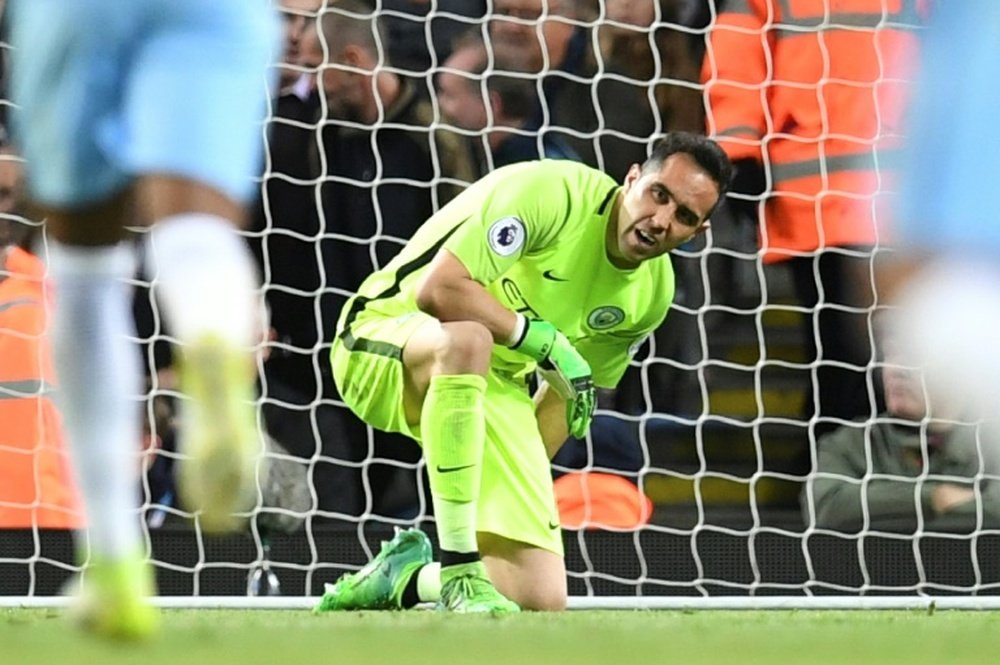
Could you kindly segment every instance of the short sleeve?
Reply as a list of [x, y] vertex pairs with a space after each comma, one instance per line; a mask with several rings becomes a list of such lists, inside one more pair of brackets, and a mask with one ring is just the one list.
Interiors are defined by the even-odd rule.
[[569, 208], [566, 183], [559, 170], [552, 168], [550, 163], [542, 161], [509, 167], [495, 172], [496, 177], [482, 182], [482, 186], [488, 186], [480, 206], [465, 223], [461, 224], [443, 246], [461, 261], [474, 279], [483, 284], [491, 283], [513, 266], [524, 254], [541, 250], [554, 240], [559, 229], [567, 220]]

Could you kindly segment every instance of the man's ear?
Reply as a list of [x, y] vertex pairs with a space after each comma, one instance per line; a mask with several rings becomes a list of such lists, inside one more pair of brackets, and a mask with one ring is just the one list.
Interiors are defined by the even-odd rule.
[[358, 45], [354, 44], [348, 44], [343, 48], [341, 62], [345, 65], [370, 72], [374, 70], [376, 63], [369, 53], [365, 49]]
[[641, 176], [641, 166], [637, 163], [633, 163], [627, 172], [623, 183], [625, 191], [628, 191]]
[[493, 121], [496, 125], [506, 124], [506, 116], [504, 112], [503, 99], [499, 92], [487, 89], [487, 108], [491, 110]]

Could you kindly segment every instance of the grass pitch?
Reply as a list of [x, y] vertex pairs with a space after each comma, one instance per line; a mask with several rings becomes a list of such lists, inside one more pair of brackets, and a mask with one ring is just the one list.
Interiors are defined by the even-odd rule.
[[716, 611], [575, 611], [558, 614], [524, 614], [500, 618], [446, 615], [425, 611], [390, 613], [349, 613], [314, 616], [306, 611], [276, 610], [164, 610], [162, 630], [157, 638], [144, 644], [110, 644], [79, 633], [57, 611], [0, 609], [0, 664], [5, 665], [125, 665], [248, 665], [461, 664], [568, 665], [696, 664], [903, 663], [907, 665], [1000, 662], [1000, 614], [980, 611]]

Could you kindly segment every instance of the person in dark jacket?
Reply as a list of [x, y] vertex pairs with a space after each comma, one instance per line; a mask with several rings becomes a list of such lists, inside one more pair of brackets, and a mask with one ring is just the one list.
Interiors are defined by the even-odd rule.
[[328, 56], [320, 77], [320, 92], [325, 96], [328, 126], [321, 145], [320, 176], [323, 181], [318, 232], [323, 273], [321, 304], [322, 329], [320, 339], [331, 339], [337, 312], [368, 274], [386, 265], [427, 218], [461, 191], [475, 176], [470, 156], [457, 135], [430, 128], [435, 116], [430, 102], [420, 97], [413, 82], [387, 68], [388, 35], [379, 21], [361, 0], [339, 0], [329, 3], [320, 19], [317, 37], [325, 43]]
[[[883, 370], [886, 410], [873, 420], [857, 420], [818, 439], [815, 471], [802, 491], [801, 502], [806, 524], [817, 528], [854, 533], [863, 529], [911, 533], [922, 525], [924, 531], [969, 532], [979, 528], [996, 528], [1000, 523], [1000, 483], [990, 479], [989, 456], [983, 455], [979, 425], [958, 419], [959, 410], [950, 405], [929, 403], [920, 373], [901, 364], [906, 361], [891, 346]], [[980, 511], [984, 522], [978, 524]]]
[[452, 52], [435, 79], [438, 102], [442, 115], [447, 122], [470, 134], [469, 143], [481, 176], [494, 169], [513, 163], [543, 158], [580, 160], [579, 156], [560, 136], [550, 133], [538, 134], [527, 129], [539, 100], [535, 83], [526, 78], [488, 72], [489, 53], [478, 28], [472, 28], [454, 41]]
[[[281, 296], [309, 304], [298, 326], [294, 355], [305, 353], [311, 365], [286, 383], [287, 401], [296, 401], [293, 390], [306, 396], [320, 428], [321, 460], [314, 475], [321, 510], [356, 517], [366, 510], [395, 517], [416, 503], [416, 473], [398, 466], [361, 466], [369, 452], [367, 428], [359, 420], [333, 402], [339, 398], [327, 359], [338, 312], [367, 275], [388, 263], [427, 218], [456, 195], [475, 177], [471, 159], [459, 136], [431, 128], [435, 116], [429, 101], [417, 94], [417, 82], [393, 69], [387, 54], [393, 51], [382, 20], [362, 0], [329, 0], [302, 39], [303, 68], [316, 70], [321, 114], [313, 130], [309, 125], [310, 174], [300, 200], [312, 210], [298, 219], [293, 233], [282, 233], [284, 245], [298, 244], [300, 251], [283, 266], [302, 278]], [[282, 415], [291, 422], [279, 426], [299, 430], [302, 419], [293, 410], [269, 414], [271, 428]], [[390, 444], [394, 462], [417, 461], [418, 450]], [[387, 436], [379, 435], [374, 439], [375, 455], [379, 458]], [[276, 310], [272, 319], [282, 338], [283, 321]]]

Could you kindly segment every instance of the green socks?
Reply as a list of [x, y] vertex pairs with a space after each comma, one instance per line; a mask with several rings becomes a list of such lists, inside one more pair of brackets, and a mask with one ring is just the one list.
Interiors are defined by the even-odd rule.
[[476, 512], [481, 482], [482, 462], [485, 443], [485, 422], [484, 399], [486, 388], [486, 378], [473, 374], [459, 375], [440, 375], [432, 378], [422, 407], [421, 426], [424, 454], [427, 460], [440, 546], [443, 551], [462, 553], [473, 553], [478, 551], [476, 540]]

